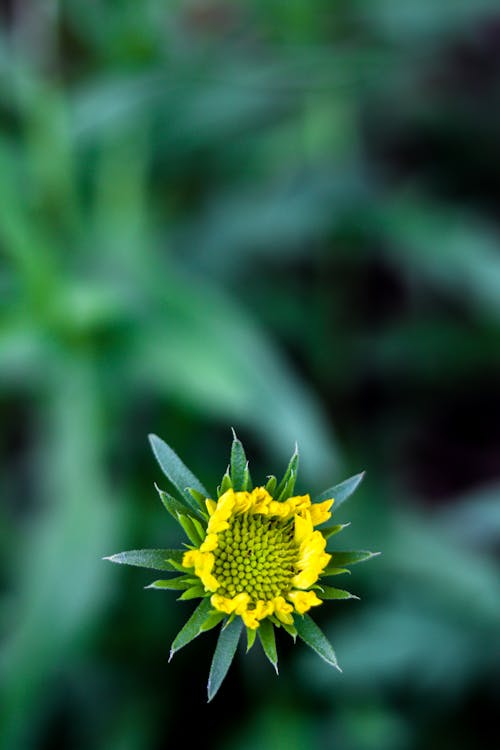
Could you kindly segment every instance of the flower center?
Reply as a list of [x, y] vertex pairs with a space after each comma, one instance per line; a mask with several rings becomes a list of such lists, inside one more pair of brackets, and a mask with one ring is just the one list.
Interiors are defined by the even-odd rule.
[[294, 539], [294, 520], [284, 521], [259, 514], [251, 514], [243, 513], [232, 518], [230, 527], [218, 535], [218, 545], [214, 552], [215, 559], [213, 573], [220, 585], [216, 592], [222, 596], [233, 597], [241, 593], [247, 593], [253, 601], [266, 600], [285, 595], [292, 587], [291, 579], [296, 573], [295, 564], [298, 559], [299, 549]]

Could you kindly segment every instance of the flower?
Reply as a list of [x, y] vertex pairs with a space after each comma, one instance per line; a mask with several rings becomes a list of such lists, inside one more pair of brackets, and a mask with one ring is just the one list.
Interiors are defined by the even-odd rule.
[[282, 623], [293, 625], [292, 611], [302, 614], [323, 602], [313, 591], [305, 591], [314, 585], [332, 557], [325, 552], [326, 539], [314, 526], [328, 520], [333, 499], [312, 505], [309, 495], [291, 497], [282, 502], [276, 501], [264, 487], [257, 487], [250, 492], [228, 489], [215, 504], [211, 499], [206, 501], [209, 517], [206, 536], [199, 548], [191, 549], [183, 555], [182, 566], [192, 568], [202, 583], [215, 610], [240, 615], [247, 628], [256, 629], [265, 618], [275, 615]]
[[203, 632], [222, 624], [211, 668], [208, 689], [209, 700], [214, 696], [223, 680], [234, 656], [242, 627], [246, 628], [249, 651], [258, 635], [266, 655], [277, 670], [277, 655], [274, 628], [282, 628], [294, 638], [298, 636], [331, 665], [338, 668], [335, 654], [327, 639], [307, 612], [327, 600], [358, 598], [346, 591], [324, 584], [323, 579], [348, 572], [347, 566], [369, 559], [377, 553], [365, 551], [339, 551], [327, 548], [328, 540], [349, 524], [324, 525], [332, 516], [332, 507], [337, 507], [353, 493], [363, 478], [363, 473], [352, 477], [320, 494], [313, 503], [309, 494], [294, 495], [298, 465], [298, 452], [296, 448], [280, 483], [271, 475], [266, 485], [253, 488], [243, 446], [234, 434], [230, 464], [215, 495], [211, 496], [170, 447], [155, 435], [149, 437], [153, 451], [164, 473], [177, 491], [177, 497], [157, 488], [164, 506], [183, 529], [189, 541], [184, 549], [134, 550], [107, 557], [110, 561], [166, 571], [174, 576], [153, 582], [148, 588], [181, 591], [180, 600], [202, 599], [172, 643], [171, 656]]

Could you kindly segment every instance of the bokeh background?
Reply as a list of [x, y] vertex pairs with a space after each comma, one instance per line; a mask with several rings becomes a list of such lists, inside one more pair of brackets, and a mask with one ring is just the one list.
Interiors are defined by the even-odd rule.
[[[497, 0], [68, 0], [12, 0], [0, 4], [0, 494], [0, 745], [2, 749], [155, 750], [197, 742], [204, 747], [273, 750], [438, 750], [493, 747], [499, 707], [500, 370], [500, 12]], [[158, 500], [152, 482], [166, 487], [145, 438], [153, 431], [170, 443], [208, 487], [215, 488], [227, 464], [233, 425], [244, 442], [255, 480], [282, 471], [297, 439], [301, 450], [300, 490], [316, 492], [366, 468], [365, 483], [337, 517], [352, 522], [338, 546], [381, 550], [382, 556], [356, 568], [347, 584], [362, 600], [324, 605], [316, 617], [336, 648], [342, 676], [287, 638], [280, 638], [281, 677], [277, 678], [256, 645], [251, 657], [240, 654], [215, 701], [206, 706], [205, 687], [215, 635], [206, 633], [167, 665], [169, 645], [193, 606], [168, 592], [143, 591], [155, 573], [111, 566], [101, 556], [136, 547], [175, 547], [182, 538]]]

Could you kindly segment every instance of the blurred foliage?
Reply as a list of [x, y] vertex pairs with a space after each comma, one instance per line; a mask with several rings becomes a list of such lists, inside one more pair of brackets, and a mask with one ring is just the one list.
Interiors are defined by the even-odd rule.
[[[1, 456], [0, 743], [6, 748], [157, 749], [177, 743], [188, 726], [208, 746], [358, 750], [486, 747], [498, 697], [500, 601], [498, 579], [500, 465], [500, 264], [499, 233], [500, 19], [497, 0], [349, 0], [182, 0], [21, 2], [1, 3], [0, 66], [0, 373]], [[146, 443], [147, 432], [160, 433], [183, 455], [210, 490], [222, 472], [232, 424], [243, 437], [258, 476], [300, 443], [303, 491], [316, 491], [366, 467], [367, 479], [348, 515], [354, 523], [345, 544], [383, 550], [382, 558], [355, 575], [362, 602], [319, 619], [336, 644], [342, 676], [283, 644], [279, 681], [264, 661], [242, 659], [210, 708], [191, 678], [189, 656], [167, 665], [168, 646], [182, 619], [166, 594], [141, 591], [142, 572], [117, 573], [99, 559], [115, 550], [136, 546], [167, 547], [179, 539], [158, 505], [152, 482], [158, 477]], [[208, 663], [213, 644], [208, 633], [192, 659]]]

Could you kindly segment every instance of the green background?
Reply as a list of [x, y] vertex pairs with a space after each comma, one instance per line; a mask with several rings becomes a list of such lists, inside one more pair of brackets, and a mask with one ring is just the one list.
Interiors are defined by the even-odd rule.
[[[494, 747], [487, 733], [498, 724], [500, 610], [498, 559], [500, 535], [500, 213], [500, 14], [495, 0], [184, 0], [2, 2], [0, 41], [0, 569], [0, 746], [5, 750], [58, 747], [91, 750], [155, 750], [195, 742], [203, 747], [275, 750], [438, 750]], [[161, 506], [152, 483], [167, 487], [146, 441], [152, 431], [170, 443], [212, 492], [227, 466], [232, 425], [244, 441], [255, 481], [283, 470], [296, 440], [302, 453], [298, 491], [314, 493], [366, 468], [365, 482], [337, 516], [353, 525], [339, 537], [339, 547], [379, 549], [383, 554], [338, 581], [362, 597], [360, 601], [326, 603], [316, 618], [335, 645], [342, 676], [305, 648], [279, 637], [279, 679], [257, 646], [248, 657], [240, 653], [217, 698], [207, 707], [205, 686], [216, 634], [206, 633], [167, 664], [169, 645], [194, 605], [175, 601], [175, 592], [143, 591], [155, 574], [112, 566], [100, 558], [127, 548], [178, 546], [182, 534]]]

